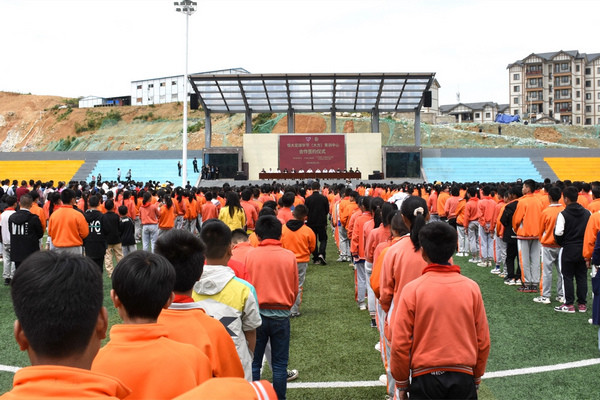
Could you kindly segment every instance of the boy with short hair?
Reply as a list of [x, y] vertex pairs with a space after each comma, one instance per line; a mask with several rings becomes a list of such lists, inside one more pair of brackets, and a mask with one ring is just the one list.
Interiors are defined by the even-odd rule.
[[10, 259], [15, 265], [16, 270], [26, 258], [33, 253], [40, 250], [40, 240], [44, 234], [40, 219], [37, 215], [29, 212], [34, 199], [28, 194], [23, 194], [20, 199], [20, 209], [9, 217], [10, 242], [11, 244], [10, 253]]
[[93, 260], [99, 268], [101, 272], [104, 270], [104, 259], [107, 247], [103, 222], [103, 216], [102, 212], [98, 210], [100, 203], [99, 195], [91, 195], [88, 199], [88, 208], [84, 213], [84, 217], [89, 227], [89, 234], [84, 240], [84, 245], [85, 255]]
[[115, 204], [113, 200], [109, 199], [104, 204], [106, 212], [103, 216], [103, 228], [105, 229], [106, 235], [107, 249], [105, 255], [104, 262], [109, 278], [111, 277], [114, 269], [113, 256], [115, 257], [117, 264], [123, 258], [122, 245], [121, 243], [120, 218], [114, 211]]
[[14, 377], [13, 389], [3, 395], [3, 399], [16, 399], [49, 398], [60, 399], [76, 397], [122, 399], [131, 392], [119, 380], [110, 376], [89, 371], [93, 360], [106, 334], [108, 323], [107, 311], [103, 306], [102, 274], [89, 258], [68, 254], [45, 251], [35, 253], [26, 259], [16, 271], [11, 287], [11, 295], [17, 320], [15, 324], [15, 338], [21, 349], [27, 351], [32, 365], [18, 370]]
[[168, 338], [168, 329], [156, 321], [162, 309], [170, 305], [174, 297], [173, 290], [176, 278], [173, 266], [162, 256], [144, 251], [137, 251], [120, 260], [112, 275], [112, 288], [110, 296], [124, 323], [112, 326], [110, 333], [111, 340], [98, 353], [92, 365], [92, 370], [112, 375], [120, 379], [132, 390], [131, 399], [170, 399], [197, 386], [213, 376], [209, 358], [192, 345], [177, 342]]
[[[434, 222], [424, 226], [419, 233], [423, 259], [428, 263], [421, 276], [404, 286], [397, 304], [397, 310], [393, 322], [390, 368], [396, 383], [396, 399], [406, 399], [408, 391], [413, 398], [477, 398], [477, 386], [485, 370], [490, 348], [489, 327], [479, 286], [472, 280], [460, 275], [460, 267], [448, 263], [456, 249], [457, 232], [445, 223]], [[409, 386], [409, 375], [412, 379]]]
[[129, 210], [127, 206], [121, 205], [118, 209], [119, 214], [120, 218], [119, 224], [119, 228], [121, 240], [122, 252], [123, 258], [137, 249], [136, 245], [135, 236], [135, 225], [132, 219], [128, 216]]
[[267, 343], [270, 339], [272, 350], [273, 385], [280, 400], [285, 400], [287, 384], [287, 367], [289, 356], [290, 326], [290, 309], [294, 305], [298, 292], [298, 271], [296, 257], [293, 252], [283, 248], [280, 241], [282, 229], [282, 225], [275, 216], [265, 215], [258, 219], [255, 232], [260, 241], [259, 246], [248, 253], [246, 260], [246, 265], [250, 278], [250, 283], [254, 285], [257, 292], [262, 324], [257, 331], [256, 347], [252, 364], [252, 370], [253, 380], [259, 380], [262, 361]]
[[256, 341], [256, 330], [261, 324], [261, 319], [258, 308], [256, 292], [251, 284], [235, 276], [233, 270], [226, 265], [231, 257], [231, 231], [225, 223], [217, 219], [212, 219], [203, 223], [201, 238], [206, 246], [206, 264], [200, 278], [193, 287], [192, 298], [212, 317], [218, 320], [226, 327], [234, 342], [244, 370], [244, 375], [247, 380], [252, 380], [252, 355]]
[[283, 225], [281, 239], [282, 247], [293, 252], [296, 257], [298, 272], [298, 294], [295, 302], [291, 309], [291, 317], [296, 317], [300, 316], [299, 307], [301, 303], [303, 290], [303, 286], [310, 257], [316, 246], [316, 236], [313, 230], [304, 223], [308, 215], [308, 210], [306, 206], [302, 204], [298, 204], [293, 211], [293, 218]]
[[157, 321], [164, 324], [169, 331], [169, 337], [174, 340], [195, 345], [208, 356], [213, 367], [213, 377], [244, 377], [244, 372], [233, 341], [222, 323], [206, 314], [201, 305], [193, 300], [192, 295], [194, 284], [201, 278], [205, 259], [204, 255], [205, 247], [201, 240], [189, 231], [175, 229], [165, 233], [156, 242], [155, 252], [167, 258], [175, 269], [176, 277], [174, 290], [175, 296], [174, 302], [167, 309], [163, 309]]

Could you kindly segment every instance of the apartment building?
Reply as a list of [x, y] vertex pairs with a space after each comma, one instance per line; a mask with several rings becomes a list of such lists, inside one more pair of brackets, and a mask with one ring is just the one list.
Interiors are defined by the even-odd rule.
[[439, 107], [440, 115], [445, 116], [454, 116], [457, 123], [466, 122], [472, 122], [479, 123], [494, 122], [497, 114], [501, 114], [508, 113], [509, 106], [506, 104], [499, 104], [489, 101], [491, 102], [465, 103], [443, 105]]
[[564, 124], [592, 125], [600, 124], [600, 53], [588, 54], [577, 51], [561, 51], [546, 53], [533, 53], [527, 57], [508, 65], [509, 77], [509, 98], [510, 110], [512, 114], [518, 114], [525, 118], [529, 118], [533, 122], [542, 118], [549, 117]]

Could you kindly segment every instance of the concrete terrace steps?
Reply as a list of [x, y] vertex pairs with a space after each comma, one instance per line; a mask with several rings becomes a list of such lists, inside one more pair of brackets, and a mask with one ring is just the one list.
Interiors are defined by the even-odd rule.
[[486, 182], [509, 181], [513, 181], [517, 179], [529, 179], [542, 180], [541, 176], [529, 158], [525, 158], [495, 157], [491, 158], [475, 157], [450, 157], [446, 158], [424, 158], [423, 163], [423, 168], [429, 181], [457, 181], [461, 182], [478, 181]]

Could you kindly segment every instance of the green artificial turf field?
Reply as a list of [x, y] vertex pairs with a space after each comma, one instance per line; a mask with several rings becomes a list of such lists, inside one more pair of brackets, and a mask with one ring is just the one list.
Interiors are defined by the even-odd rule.
[[[490, 326], [491, 350], [487, 368], [488, 373], [498, 373], [503, 376], [484, 379], [479, 394], [481, 399], [521, 399], [527, 397], [538, 399], [586, 399], [597, 398], [597, 391], [591, 384], [593, 377], [600, 373], [600, 364], [577, 368], [572, 367], [555, 371], [508, 376], [504, 371], [521, 368], [547, 366], [598, 358], [597, 327], [588, 324], [591, 313], [564, 314], [553, 311], [554, 301], [550, 306], [532, 302], [536, 294], [517, 293], [516, 287], [503, 285], [501, 278], [489, 273], [489, 269], [469, 264], [464, 257], [456, 257], [454, 261], [462, 267], [462, 273], [478, 282], [482, 290]], [[331, 239], [328, 248], [329, 263], [325, 266], [309, 265], [300, 317], [292, 319], [290, 359], [289, 367], [299, 369], [300, 377], [288, 387], [288, 399], [384, 399], [385, 387], [297, 388], [293, 386], [309, 383], [352, 382], [362, 385], [361, 381], [374, 382], [383, 372], [379, 353], [373, 348], [378, 339], [377, 331], [369, 326], [368, 311], [359, 311], [353, 299], [353, 270], [347, 263], [334, 262], [338, 255]], [[14, 317], [8, 287], [0, 286], [0, 364], [7, 366], [28, 366], [27, 354], [19, 351], [12, 334]], [[109, 311], [110, 324], [118, 323], [119, 319], [108, 297], [110, 283], [105, 274], [105, 304]], [[0, 394], [11, 389], [13, 373], [0, 370]], [[271, 377], [266, 370], [264, 378]], [[591, 305], [591, 293], [588, 300]]]

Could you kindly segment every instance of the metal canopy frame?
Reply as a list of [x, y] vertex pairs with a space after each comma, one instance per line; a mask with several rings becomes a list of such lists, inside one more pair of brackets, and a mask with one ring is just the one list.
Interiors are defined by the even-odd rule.
[[[435, 77], [435, 73], [360, 73], [306, 74], [206, 74], [190, 74], [189, 80], [206, 114], [206, 147], [210, 147], [210, 114], [215, 113], [246, 113], [246, 132], [251, 132], [251, 113], [287, 113], [290, 118], [296, 113], [309, 112], [331, 112], [332, 122], [332, 131], [335, 131], [335, 112], [369, 112], [373, 115], [372, 128], [374, 132], [379, 130], [379, 113], [384, 112], [416, 112], [416, 118], [420, 120], [420, 110], [423, 104], [424, 92], [429, 90]], [[293, 132], [293, 121], [288, 121], [289, 131]]]

